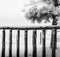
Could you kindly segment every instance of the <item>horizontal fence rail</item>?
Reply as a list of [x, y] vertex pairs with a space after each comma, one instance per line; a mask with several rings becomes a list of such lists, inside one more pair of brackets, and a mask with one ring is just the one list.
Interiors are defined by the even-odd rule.
[[44, 29], [49, 29], [47, 30], [52, 29], [60, 29], [60, 26], [54, 26], [56, 25], [52, 26], [46, 26], [34, 27], [0, 27], [0, 29], [7, 29], [18, 30], [35, 30], [33, 29], [37, 30]]
[[36, 40], [37, 34], [37, 30], [42, 30], [43, 34], [43, 38], [42, 49], [42, 57], [46, 57], [46, 45], [45, 47], [46, 43], [45, 45], [46, 40], [45, 42], [46, 38], [46, 30], [50, 30], [49, 29], [53, 30], [54, 33], [53, 34], [54, 38], [53, 36], [53, 42], [52, 53], [52, 57], [56, 57], [56, 44], [57, 36], [56, 38], [57, 34], [57, 30], [60, 29], [60, 26], [48, 26], [44, 27], [29, 27], [31, 28], [27, 27], [25, 28], [11, 27], [0, 27], [0, 29], [4, 30], [2, 31], [3, 33], [2, 37], [3, 35], [2, 42], [2, 53], [1, 57], [5, 57], [5, 32], [6, 34], [5, 30], [9, 29], [10, 30], [9, 39], [9, 57], [10, 57], [14, 56], [12, 54], [12, 32], [13, 30], [17, 30], [17, 55], [16, 53], [17, 57], [20, 57], [20, 42], [19, 44], [20, 40], [20, 31], [22, 30], [26, 31], [23, 33], [25, 33], [24, 37], [25, 36], [24, 40], [25, 44], [25, 49], [24, 56], [27, 57], [28, 57], [28, 30], [33, 30], [33, 39], [32, 37], [33, 43], [33, 53], [32, 57], [37, 57], [37, 49], [36, 45], [37, 47]]

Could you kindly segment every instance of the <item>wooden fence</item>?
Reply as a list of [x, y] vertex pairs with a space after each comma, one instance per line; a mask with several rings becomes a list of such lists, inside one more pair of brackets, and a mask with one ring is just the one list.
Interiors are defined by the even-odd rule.
[[54, 33], [53, 34], [54, 38], [52, 52], [52, 57], [56, 57], [56, 47], [55, 49], [56, 45], [56, 41], [57, 37], [56, 38], [57, 34], [57, 29], [60, 29], [60, 26], [47, 26], [45, 27], [24, 27], [26, 28], [22, 27], [24, 28], [14, 27], [0, 27], [0, 31], [2, 28], [3, 32], [3, 36], [2, 41], [3, 39], [2, 44], [2, 54], [1, 52], [2, 56], [0, 57], [5, 57], [5, 30], [10, 30], [10, 34], [8, 35], [10, 35], [9, 40], [9, 57], [12, 57], [12, 32], [13, 30], [17, 30], [18, 35], [17, 38], [17, 57], [20, 57], [20, 52], [19, 54], [20, 49], [18, 48], [20, 48], [19, 43], [20, 35], [20, 31], [23, 30], [25, 31], [25, 39], [24, 37], [25, 41], [24, 39], [25, 43], [25, 49], [24, 56], [27, 57], [29, 56], [27, 56], [28, 54], [28, 47], [27, 43], [28, 39], [27, 41], [28, 37], [27, 38], [28, 33], [28, 30], [33, 30], [33, 56], [31, 57], [37, 57], [37, 53], [36, 40], [37, 32], [35, 31], [40, 30], [44, 31], [43, 32], [43, 38], [42, 51], [42, 57], [46, 57], [46, 47], [45, 40], [46, 36], [45, 38], [46, 34], [46, 30], [53, 30]]

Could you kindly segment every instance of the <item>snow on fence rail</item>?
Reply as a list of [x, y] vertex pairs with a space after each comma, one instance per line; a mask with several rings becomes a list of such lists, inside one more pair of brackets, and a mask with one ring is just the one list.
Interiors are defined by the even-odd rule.
[[5, 57], [5, 33], [6, 31], [5, 30], [10, 30], [10, 34], [8, 35], [10, 35], [9, 40], [9, 57], [12, 57], [12, 32], [13, 30], [17, 30], [18, 35], [17, 33], [18, 37], [17, 35], [17, 57], [20, 57], [20, 53], [19, 50], [20, 52], [19, 46], [20, 48], [19, 43], [20, 35], [20, 31], [23, 30], [25, 31], [25, 41], [24, 39], [25, 43], [25, 49], [24, 56], [27, 57], [28, 57], [28, 49], [27, 45], [28, 47], [27, 43], [28, 45], [27, 40], [28, 42], [27, 38], [28, 40], [27, 33], [28, 35], [28, 30], [33, 30], [33, 56], [31, 57], [37, 57], [37, 51], [36, 42], [37, 30], [42, 30], [43, 34], [43, 38], [42, 49], [42, 57], [46, 57], [46, 47], [45, 44], [46, 46], [45, 41], [46, 36], [45, 38], [46, 34], [46, 30], [53, 30], [54, 33], [53, 34], [54, 38], [52, 50], [52, 57], [57, 57], [55, 55], [56, 51], [55, 53], [56, 48], [54, 47], [56, 47], [56, 43], [57, 33], [57, 29], [60, 29], [60, 26], [48, 26], [44, 27], [27, 27], [23, 28], [13, 27], [0, 27], [0, 29], [4, 30], [2, 32], [3, 32], [3, 36], [2, 41], [3, 39], [2, 44], [2, 54], [1, 52], [2, 56], [0, 57]]

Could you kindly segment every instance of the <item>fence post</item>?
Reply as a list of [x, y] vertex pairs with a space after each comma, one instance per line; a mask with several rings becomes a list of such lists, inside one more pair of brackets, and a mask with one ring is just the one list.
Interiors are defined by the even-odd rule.
[[28, 57], [28, 46], [27, 42], [28, 38], [27, 40], [28, 32], [29, 31], [25, 30], [25, 55], [24, 53], [25, 57]]
[[53, 29], [53, 37], [52, 48], [52, 57], [56, 57], [56, 45], [57, 37], [57, 33], [56, 29]]
[[5, 29], [3, 29], [3, 34], [2, 38], [3, 36], [2, 43], [2, 57], [5, 57]]
[[17, 33], [17, 57], [20, 57], [19, 51], [20, 51], [19, 47], [20, 35], [20, 30], [18, 30]]
[[46, 57], [46, 52], [45, 41], [45, 33], [46, 35], [45, 31], [46, 32], [44, 28], [43, 30], [43, 42], [42, 49], [43, 47], [42, 53], [42, 57]]
[[42, 41], [41, 38], [41, 31], [40, 33], [40, 45]]
[[9, 44], [9, 57], [12, 57], [12, 28], [10, 31], [10, 35]]
[[54, 43], [52, 43], [54, 35], [53, 37], [53, 30], [52, 28], [51, 38], [51, 42], [50, 47], [52, 50], [52, 44]]
[[37, 54], [36, 51], [37, 53], [36, 43], [37, 31], [35, 29], [33, 32], [33, 57], [36, 57], [37, 55]]

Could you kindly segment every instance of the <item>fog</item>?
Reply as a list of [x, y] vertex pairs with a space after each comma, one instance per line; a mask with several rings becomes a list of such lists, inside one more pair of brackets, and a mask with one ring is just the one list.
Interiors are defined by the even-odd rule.
[[[29, 1], [31, 0], [0, 0], [0, 26], [17, 26], [21, 27], [22, 26], [34, 26], [47, 25], [48, 24], [49, 25], [53, 24], [51, 23], [52, 21], [51, 22], [47, 22], [47, 24], [44, 23], [44, 21], [41, 23], [39, 23], [35, 22], [34, 24], [30, 21], [25, 18], [25, 12], [21, 11], [24, 10], [29, 10], [27, 9], [33, 6], [31, 5], [32, 6], [27, 6], [27, 7], [23, 5], [28, 4], [29, 4]], [[44, 4], [42, 2], [40, 6]]]

